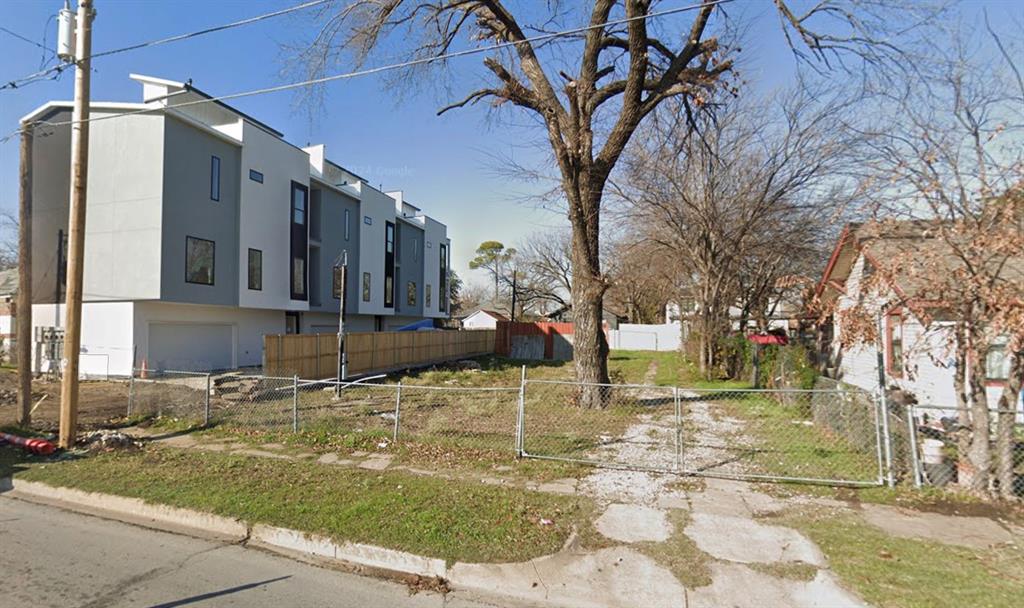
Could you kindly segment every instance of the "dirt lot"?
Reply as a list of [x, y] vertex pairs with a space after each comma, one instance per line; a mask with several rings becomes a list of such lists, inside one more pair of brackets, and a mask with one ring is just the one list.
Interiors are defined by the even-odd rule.
[[[124, 381], [84, 381], [80, 384], [79, 423], [85, 429], [103, 426], [108, 420], [124, 417], [126, 412], [128, 391], [128, 383]], [[32, 416], [33, 422], [32, 427], [40, 430], [57, 430], [59, 421], [60, 382], [39, 379], [33, 381], [33, 402], [37, 406]], [[17, 374], [15, 369], [0, 369], [0, 426], [14, 424], [18, 419]]]

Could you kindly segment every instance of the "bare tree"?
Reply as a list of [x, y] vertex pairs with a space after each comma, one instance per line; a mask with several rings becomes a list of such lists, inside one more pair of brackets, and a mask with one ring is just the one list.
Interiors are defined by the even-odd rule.
[[807, 262], [819, 254], [823, 235], [857, 191], [841, 178], [852, 141], [838, 136], [843, 103], [818, 103], [800, 92], [756, 102], [733, 103], [698, 121], [701, 138], [691, 137], [689, 124], [666, 110], [631, 150], [619, 194], [630, 206], [637, 230], [679, 262], [680, 286], [696, 300], [695, 336], [698, 341], [700, 372], [711, 375], [719, 362], [720, 339], [730, 332], [729, 307], [739, 304], [750, 315], [762, 315], [780, 276], [807, 271]]
[[[1003, 61], [976, 60], [976, 48], [962, 37], [935, 48], [931, 63], [921, 68], [925, 78], [901, 90], [881, 93], [879, 107], [871, 110], [883, 116], [879, 127], [862, 133], [871, 138], [873, 153], [863, 161], [876, 177], [875, 206], [882, 219], [873, 229], [882, 235], [914, 226], [913, 239], [886, 259], [876, 260], [871, 287], [878, 291], [900, 285], [895, 304], [913, 307], [927, 323], [929, 333], [944, 338], [954, 355], [958, 418], [961, 429], [959, 451], [961, 464], [969, 467], [970, 488], [979, 493], [991, 491], [996, 484], [1006, 498], [1013, 496], [1013, 413], [1024, 379], [1024, 156], [1020, 143], [1024, 130], [1024, 83], [1016, 62], [1023, 40], [1004, 41], [989, 27], [988, 49]], [[1005, 352], [1009, 373], [999, 403], [994, 446], [989, 430], [992, 423], [986, 388], [986, 356], [994, 346]], [[870, 342], [878, 338], [870, 323], [853, 333]]]
[[571, 237], [568, 230], [555, 230], [535, 233], [525, 239], [517, 249], [515, 264], [518, 278], [517, 286], [518, 294], [517, 298], [524, 311], [533, 306], [538, 314], [543, 315], [554, 309], [571, 307], [572, 276], [571, 253]]
[[[542, 126], [558, 171], [572, 232], [574, 355], [577, 380], [591, 385], [608, 382], [607, 345], [602, 328], [603, 297], [609, 285], [600, 263], [600, 222], [604, 189], [620, 158], [641, 123], [667, 100], [676, 99], [689, 116], [694, 116], [719, 89], [732, 89], [731, 74], [738, 48], [723, 43], [718, 34], [730, 27], [725, 12], [719, 13], [723, 0], [703, 0], [692, 8], [692, 18], [682, 27], [673, 19], [651, 19], [657, 0], [593, 0], [576, 9], [557, 1], [549, 2], [536, 23], [510, 9], [503, 0], [354, 0], [340, 8], [333, 6], [321, 12], [322, 28], [299, 58], [307, 76], [320, 76], [349, 59], [344, 50], [352, 50], [357, 65], [389, 40], [389, 50], [404, 49], [404, 58], [423, 59], [441, 58], [463, 41], [492, 45], [483, 63], [489, 73], [489, 83], [441, 109], [439, 114], [484, 100], [521, 109]], [[867, 62], [866, 70], [873, 71], [896, 50], [886, 41], [886, 32], [897, 31], [906, 39], [907, 23], [916, 18], [916, 8], [887, 0], [820, 0], [806, 14], [792, 9], [786, 0], [775, 0], [784, 29], [815, 58], [842, 64], [843, 58], [855, 54]], [[583, 407], [603, 407], [604, 390], [584, 389], [580, 402]], [[582, 19], [590, 25], [553, 35], [550, 30]], [[447, 66], [447, 61], [439, 59], [430, 65]]]

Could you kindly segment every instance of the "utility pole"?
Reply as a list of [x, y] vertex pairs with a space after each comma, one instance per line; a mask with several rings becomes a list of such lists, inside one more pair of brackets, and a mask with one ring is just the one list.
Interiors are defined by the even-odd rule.
[[32, 335], [31, 251], [32, 211], [32, 163], [34, 136], [34, 123], [22, 123], [20, 154], [20, 179], [18, 261], [18, 292], [15, 312], [17, 324], [16, 331], [20, 413], [19, 424], [26, 427], [31, 423]]
[[69, 231], [64, 353], [62, 376], [59, 447], [66, 449], [72, 447], [76, 441], [79, 380], [79, 357], [81, 341], [81, 317], [83, 292], [84, 238], [85, 237], [90, 105], [91, 23], [94, 16], [93, 0], [79, 0], [77, 18], [75, 59], [76, 63], [73, 120], [71, 127], [71, 192], [69, 216]]

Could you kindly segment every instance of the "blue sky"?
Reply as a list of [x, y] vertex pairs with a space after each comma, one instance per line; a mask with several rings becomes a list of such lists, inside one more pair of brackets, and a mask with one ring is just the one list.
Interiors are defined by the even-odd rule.
[[[495, 173], [494, 154], [536, 163], [539, 154], [522, 143], [535, 136], [504, 121], [489, 120], [485, 104], [436, 116], [446, 97], [430, 91], [400, 95], [383, 77], [374, 76], [329, 84], [324, 110], [314, 122], [289, 92], [239, 99], [233, 105], [283, 132], [293, 144], [326, 143], [329, 157], [386, 189], [404, 189], [407, 198], [447, 225], [454, 244], [452, 265], [463, 277], [472, 276], [466, 265], [479, 241], [494, 239], [513, 245], [528, 233], [566, 224], [562, 215], [523, 204], [521, 195], [537, 187]], [[93, 65], [92, 99], [107, 101], [140, 101], [141, 88], [127, 77], [132, 72], [185, 81], [190, 78], [196, 86], [215, 96], [289, 82], [281, 73], [282, 55], [280, 44], [298, 42], [309, 23], [306, 19], [287, 16], [182, 42], [97, 59]], [[299, 3], [293, 0], [96, 0], [98, 15], [94, 25], [94, 52], [216, 25]], [[744, 48], [743, 74], [750, 87], [768, 89], [788, 83], [794, 66], [768, 2], [740, 1], [732, 9], [749, 15], [751, 25]], [[16, 128], [18, 119], [48, 100], [72, 98], [73, 78], [69, 70], [60, 80], [32, 84], [22, 89], [0, 91], [0, 136]], [[46, 21], [63, 5], [63, 0], [3, 0], [0, 4], [0, 25], [39, 42], [45, 32], [51, 47], [57, 27]], [[0, 82], [38, 71], [42, 50], [0, 31]], [[14, 139], [0, 145], [0, 210], [16, 210], [17, 200], [18, 143]], [[480, 57], [467, 57], [452, 62], [461, 75], [456, 85], [470, 86], [481, 77]], [[986, 2], [998, 15], [1016, 10], [1009, 2]], [[687, 24], [688, 15], [666, 17]], [[982, 5], [979, 1], [966, 6], [971, 13]], [[664, 2], [666, 7], [687, 2]]]

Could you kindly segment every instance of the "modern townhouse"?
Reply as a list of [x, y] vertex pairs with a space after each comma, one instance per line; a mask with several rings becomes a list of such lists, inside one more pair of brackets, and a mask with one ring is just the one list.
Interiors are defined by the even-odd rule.
[[[447, 279], [450, 245], [445, 225], [423, 214], [399, 192], [385, 193], [369, 185], [366, 180], [327, 159], [324, 145], [301, 148], [288, 143], [280, 132], [184, 83], [132, 74], [143, 89], [142, 103], [91, 103], [81, 368], [86, 375], [126, 375], [145, 361], [150, 369], [210, 370], [260, 365], [264, 333], [336, 333], [341, 290], [335, 264], [347, 258], [346, 327], [351, 331], [384, 331], [448, 317]], [[52, 339], [63, 324], [69, 199], [70, 136], [71, 102], [49, 102], [22, 119], [38, 123], [34, 138], [32, 194], [33, 322], [38, 338], [33, 359], [38, 371], [56, 364]]]

